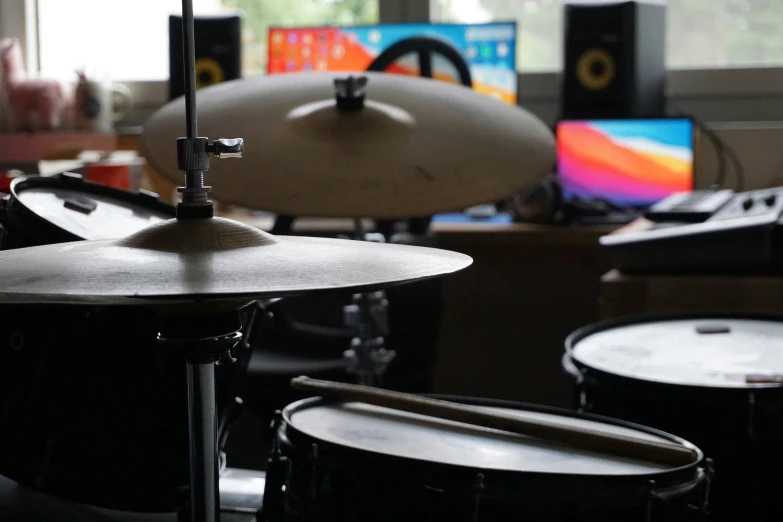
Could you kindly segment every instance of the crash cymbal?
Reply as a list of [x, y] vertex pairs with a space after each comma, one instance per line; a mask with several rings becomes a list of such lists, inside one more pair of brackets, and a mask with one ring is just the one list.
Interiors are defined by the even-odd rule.
[[[361, 73], [368, 79], [364, 107], [355, 111], [336, 108], [334, 80], [347, 77], [349, 73], [296, 73], [237, 80], [199, 90], [197, 96], [200, 134], [216, 138], [242, 136], [245, 141], [245, 158], [240, 162], [212, 162], [208, 177], [214, 199], [246, 207], [298, 216], [399, 218], [423, 216], [503, 199], [551, 171], [555, 153], [553, 135], [541, 121], [520, 107], [512, 106], [462, 86], [422, 78], [380, 73]], [[163, 107], [145, 123], [141, 146], [148, 161], [164, 176], [179, 185], [183, 178], [177, 167], [176, 149], [171, 144], [184, 133], [185, 102], [180, 98]]]
[[0, 303], [42, 303], [159, 304], [275, 297], [341, 289], [363, 291], [450, 273], [467, 267], [472, 261], [468, 255], [437, 249], [339, 239], [275, 236], [246, 225], [222, 218], [184, 220], [168, 220], [121, 239], [62, 243], [0, 252]]

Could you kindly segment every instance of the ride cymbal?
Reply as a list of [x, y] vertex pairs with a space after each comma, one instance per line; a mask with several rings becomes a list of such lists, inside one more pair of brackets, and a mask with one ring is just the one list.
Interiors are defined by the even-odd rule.
[[[548, 127], [529, 112], [458, 85], [416, 77], [367, 72], [366, 99], [362, 108], [350, 110], [337, 109], [334, 80], [348, 77], [348, 73], [298, 73], [236, 80], [197, 91], [199, 130], [202, 136], [222, 137], [243, 136], [246, 146], [242, 162], [212, 162], [208, 180], [214, 199], [250, 208], [298, 216], [398, 218], [423, 216], [503, 199], [552, 171], [555, 159], [554, 139]], [[176, 149], [170, 145], [184, 133], [185, 98], [169, 102], [145, 123], [141, 146], [148, 161], [169, 180], [180, 184], [183, 175], [177, 168]]]
[[275, 236], [228, 219], [212, 218], [187, 220], [167, 220], [118, 240], [79, 241], [0, 251], [0, 303], [169, 304], [218, 300], [248, 300], [342, 289], [360, 291], [376, 289], [458, 271], [470, 265], [472, 260], [469, 256], [439, 249], [338, 239]]

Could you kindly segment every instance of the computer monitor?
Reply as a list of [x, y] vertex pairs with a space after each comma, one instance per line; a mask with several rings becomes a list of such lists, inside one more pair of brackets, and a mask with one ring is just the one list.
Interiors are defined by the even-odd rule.
[[583, 199], [601, 199], [618, 205], [642, 208], [647, 207], [674, 193], [693, 190], [694, 174], [694, 126], [692, 120], [684, 118], [560, 121], [556, 128], [557, 174], [566, 201], [576, 197]]
[[[307, 71], [364, 71], [383, 50], [396, 42], [408, 37], [429, 35], [446, 40], [460, 50], [469, 65], [475, 90], [495, 97], [514, 105], [517, 101], [516, 42], [516, 22], [499, 22], [484, 24], [449, 24], [407, 23], [344, 27], [328, 27], [270, 28], [268, 36], [268, 55], [267, 74], [274, 74]], [[458, 83], [457, 71], [444, 57], [436, 54], [433, 58], [433, 78]], [[411, 53], [389, 68], [386, 72], [413, 75], [419, 75], [417, 56]]]

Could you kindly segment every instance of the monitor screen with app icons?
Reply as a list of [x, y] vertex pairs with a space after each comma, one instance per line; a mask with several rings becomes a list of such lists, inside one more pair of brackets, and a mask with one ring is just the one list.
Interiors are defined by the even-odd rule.
[[[375, 57], [392, 44], [409, 37], [429, 35], [447, 40], [460, 51], [469, 65], [475, 90], [513, 104], [517, 103], [516, 36], [516, 22], [499, 22], [483, 24], [440, 24], [418, 23], [382, 24], [373, 26], [274, 28], [269, 29], [267, 73], [274, 74], [308, 71], [364, 71]], [[456, 68], [442, 56], [435, 54], [433, 58], [433, 78], [444, 81], [459, 82]], [[417, 55], [411, 53], [390, 67], [386, 72], [411, 75], [419, 75]]]

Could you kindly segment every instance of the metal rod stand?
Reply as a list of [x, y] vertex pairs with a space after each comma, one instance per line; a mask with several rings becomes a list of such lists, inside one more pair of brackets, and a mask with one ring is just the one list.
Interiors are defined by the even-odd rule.
[[241, 339], [241, 324], [237, 312], [224, 315], [203, 317], [177, 317], [164, 319], [159, 335], [160, 344], [183, 353], [185, 361], [188, 411], [188, 429], [190, 501], [188, 508], [191, 522], [220, 522], [218, 424], [216, 398], [215, 364], [233, 363], [230, 351]]
[[214, 357], [198, 354], [187, 357], [188, 414], [189, 430], [190, 482], [190, 503], [193, 522], [215, 522], [219, 520], [219, 491], [216, 399]]

